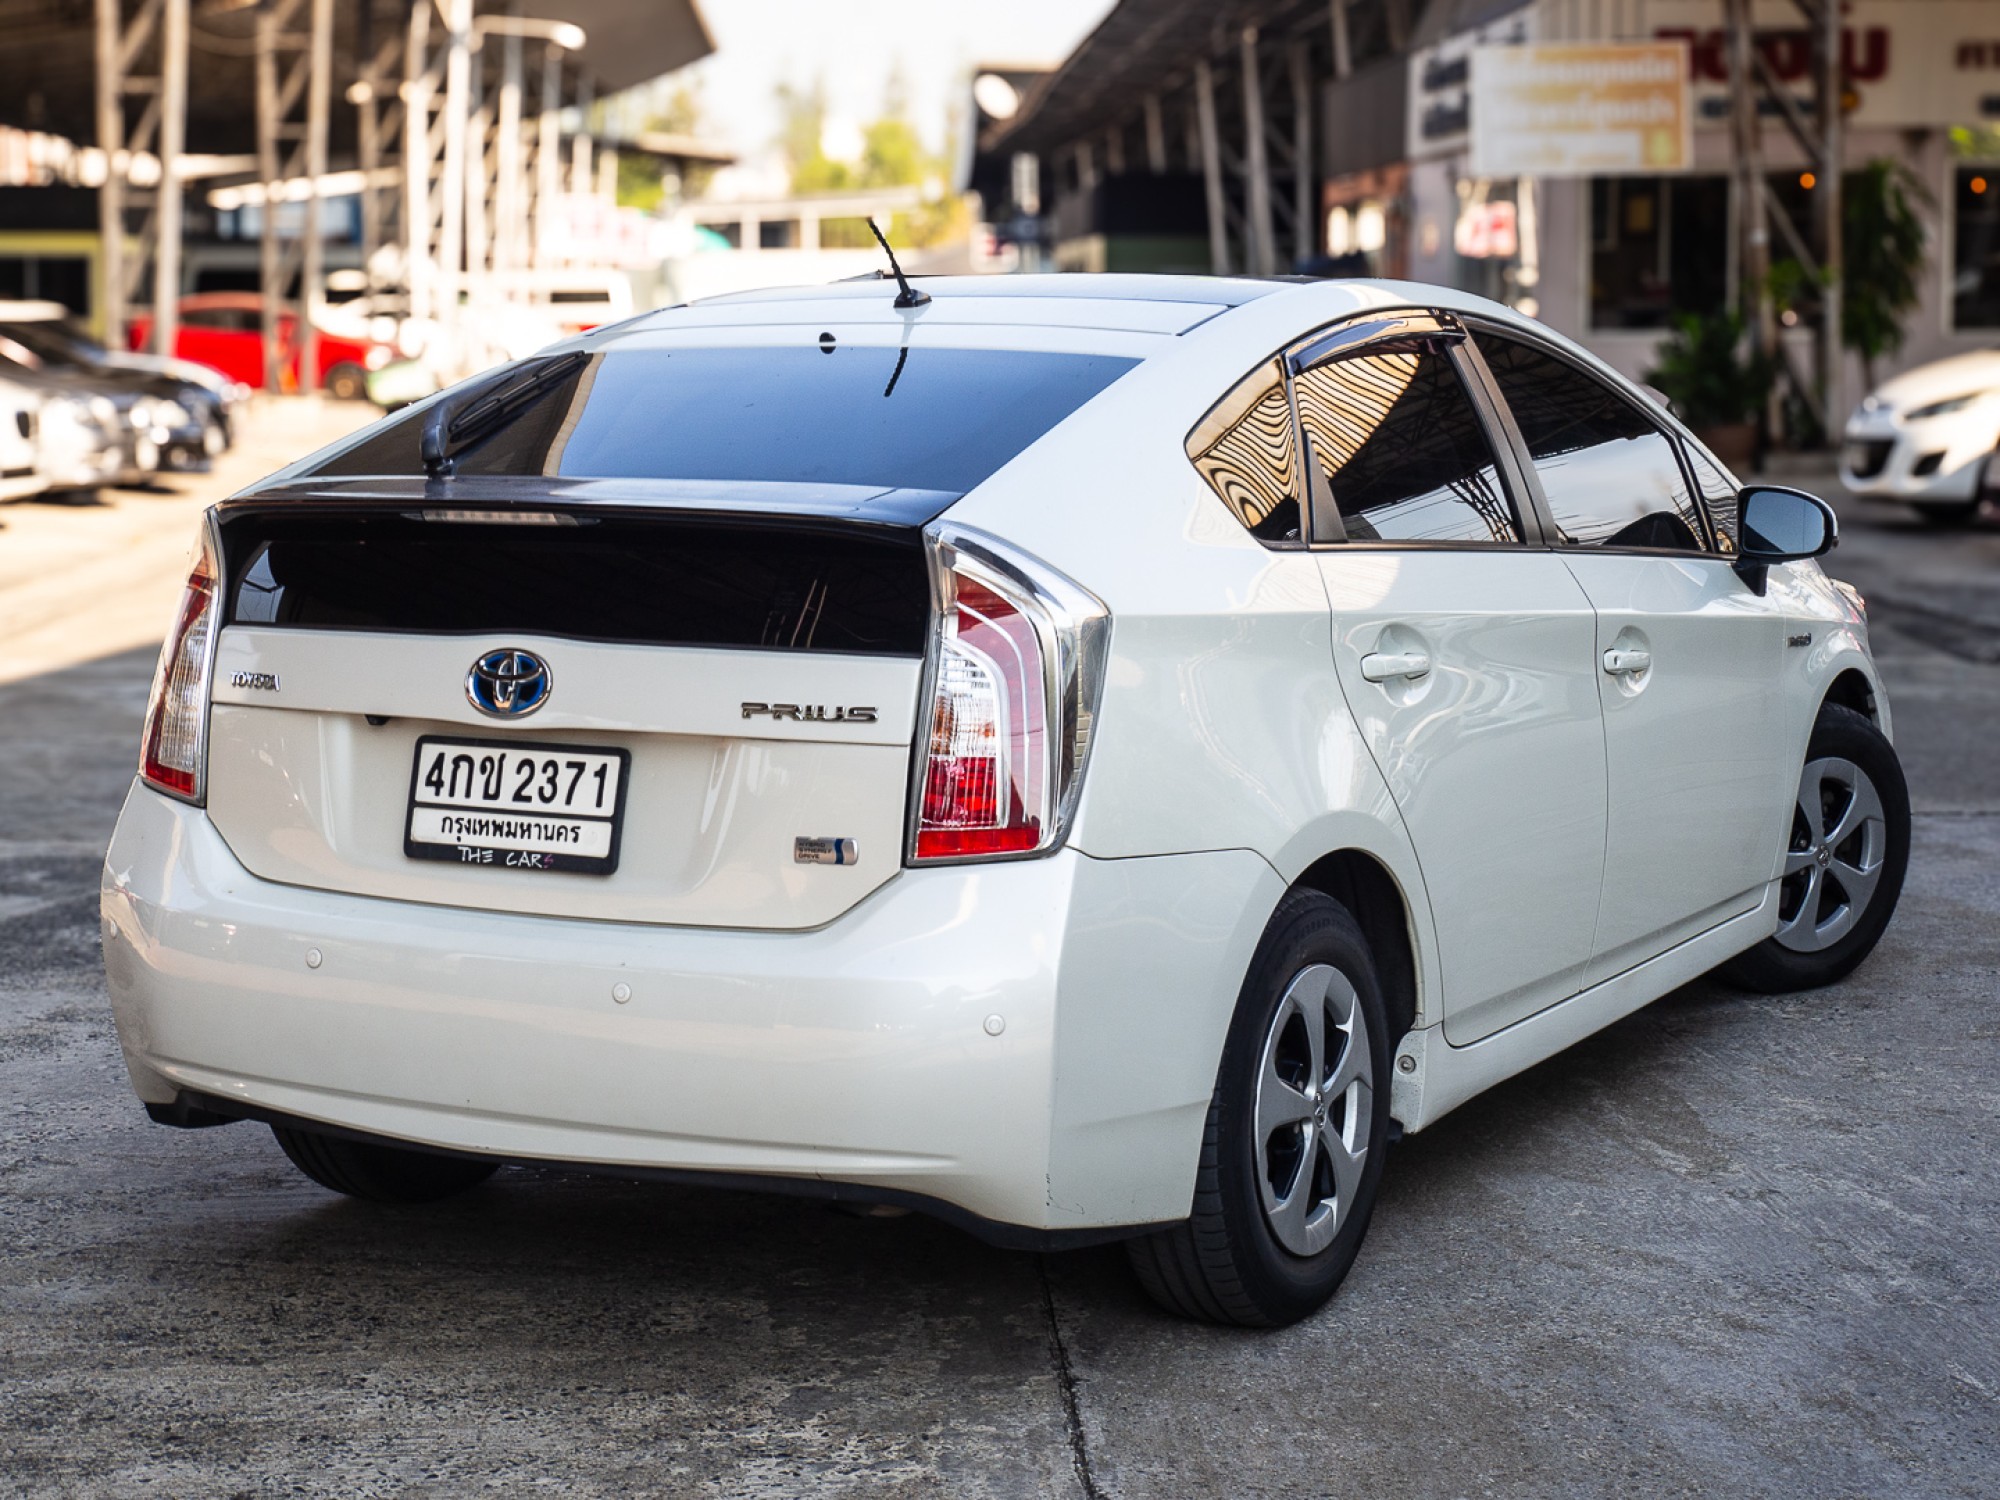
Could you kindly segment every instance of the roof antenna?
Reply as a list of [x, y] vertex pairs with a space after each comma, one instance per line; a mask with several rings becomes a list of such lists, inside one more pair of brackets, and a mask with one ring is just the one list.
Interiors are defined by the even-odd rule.
[[901, 289], [892, 306], [899, 310], [911, 309], [927, 304], [932, 300], [927, 293], [913, 288], [902, 270], [883, 232], [871, 216], [866, 221], [889, 261], [891, 269]]

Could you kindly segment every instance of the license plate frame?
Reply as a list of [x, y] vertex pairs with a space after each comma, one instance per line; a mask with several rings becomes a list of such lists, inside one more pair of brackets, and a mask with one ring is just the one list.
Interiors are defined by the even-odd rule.
[[[631, 754], [626, 748], [535, 741], [421, 734], [414, 747], [406, 807], [403, 848], [407, 857], [480, 867], [607, 876], [617, 871], [621, 854], [623, 825], [631, 777]], [[496, 775], [503, 787], [522, 761], [587, 758], [585, 767], [609, 760], [617, 765], [617, 781], [610, 814], [551, 812], [545, 805], [452, 801], [426, 794], [422, 785], [427, 751], [440, 746], [460, 747], [473, 754], [476, 769], [478, 752], [502, 757]], [[511, 838], [495, 830], [482, 837], [450, 827], [454, 819], [469, 828], [511, 820], [524, 828]], [[577, 849], [564, 849], [555, 829], [575, 829]]]

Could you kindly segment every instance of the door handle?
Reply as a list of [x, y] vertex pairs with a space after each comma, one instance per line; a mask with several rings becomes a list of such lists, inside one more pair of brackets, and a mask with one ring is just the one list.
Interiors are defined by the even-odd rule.
[[1394, 679], [1421, 677], [1430, 671], [1432, 664], [1429, 654], [1421, 651], [1372, 653], [1362, 656], [1359, 663], [1361, 673], [1365, 680], [1378, 683]]
[[1611, 649], [1604, 652], [1602, 660], [1604, 672], [1616, 676], [1628, 676], [1640, 674], [1648, 670], [1651, 664], [1650, 652], [1636, 649]]

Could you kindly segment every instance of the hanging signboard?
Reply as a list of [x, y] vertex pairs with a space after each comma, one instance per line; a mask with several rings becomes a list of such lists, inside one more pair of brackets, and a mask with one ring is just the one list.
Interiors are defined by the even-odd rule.
[[1469, 138], [1471, 172], [1478, 177], [1550, 176], [1555, 177], [1628, 173], [1651, 174], [1685, 171], [1692, 165], [1692, 111], [1687, 42], [1481, 45], [1472, 50], [1469, 83], [1473, 128]]

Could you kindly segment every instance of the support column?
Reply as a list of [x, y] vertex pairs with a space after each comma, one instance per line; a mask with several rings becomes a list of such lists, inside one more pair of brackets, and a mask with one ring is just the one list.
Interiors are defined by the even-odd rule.
[[[407, 252], [403, 276], [399, 279], [385, 262], [385, 247], [408, 236], [400, 232], [402, 215], [407, 212], [408, 188], [405, 182], [385, 183], [387, 164], [397, 149], [397, 133], [405, 129], [414, 88], [398, 90], [398, 76], [407, 76], [401, 28], [374, 47], [372, 24], [365, 39], [356, 38], [363, 60], [359, 77], [347, 95], [356, 104], [357, 156], [364, 183], [360, 196], [362, 258], [371, 297], [384, 295], [401, 279], [415, 297], [414, 279], [409, 274]], [[358, 20], [373, 14], [365, 4]], [[404, 155], [407, 171], [408, 153], [405, 140]]]
[[1300, 264], [1315, 256], [1318, 247], [1319, 181], [1314, 165], [1315, 116], [1306, 44], [1296, 39], [1287, 49], [1293, 114], [1294, 260]]
[[[189, 20], [188, 0], [141, 0], [128, 24], [123, 0], [96, 0], [94, 11], [96, 133], [106, 175], [99, 187], [100, 278], [92, 303], [109, 344], [123, 346], [129, 315], [152, 268], [153, 347], [170, 351], [176, 338], [182, 225], [181, 174], [186, 109]], [[151, 152], [159, 167], [158, 183], [136, 185], [133, 166]], [[146, 214], [136, 236], [131, 234], [127, 214], [141, 208]], [[127, 100], [143, 101], [127, 129]]]
[[486, 86], [486, 57], [483, 37], [475, 36], [471, 59], [466, 153], [465, 240], [465, 271], [470, 301], [477, 300], [490, 266], [491, 248], [490, 217], [493, 177], [491, 145], [493, 108]]
[[1335, 80], [1344, 80], [1352, 74], [1352, 49], [1348, 13], [1348, 0], [1330, 0], [1330, 22], [1334, 72]]
[[120, 0], [95, 0], [96, 103], [96, 139], [105, 159], [105, 178], [99, 189], [99, 220], [101, 251], [101, 283], [98, 308], [107, 345], [123, 349], [128, 311], [125, 298], [124, 223], [126, 164], [121, 46], [123, 28]]
[[441, 206], [436, 280], [437, 318], [449, 329], [456, 330], [461, 324], [460, 293], [465, 266], [468, 135], [471, 89], [472, 0], [443, 0], [447, 34], [446, 38], [443, 165], [440, 184]]
[[1239, 33], [1246, 143], [1248, 267], [1252, 275], [1267, 276], [1275, 274], [1276, 261], [1263, 106], [1258, 59], [1258, 29], [1248, 25]]
[[[1774, 358], [1777, 346], [1775, 313], [1769, 291], [1769, 230], [1763, 183], [1761, 125], [1757, 117], [1750, 0], [1725, 0], [1730, 65], [1732, 142], [1736, 168], [1731, 182], [1740, 240], [1739, 304], [1745, 309], [1756, 350], [1767, 359]], [[1775, 389], [1766, 412], [1769, 436], [1777, 437], [1780, 409]]]
[[431, 185], [434, 164], [433, 111], [437, 78], [431, 55], [430, 23], [434, 8], [432, 0], [413, 0], [404, 55], [403, 82], [404, 134], [403, 138], [405, 271], [413, 319], [426, 320], [436, 318], [436, 243]]
[[592, 148], [593, 144], [590, 132], [589, 113], [594, 98], [594, 82], [587, 74], [579, 80], [578, 93], [579, 127], [572, 144], [572, 160], [570, 192], [577, 197], [587, 197], [593, 192]]
[[540, 269], [554, 263], [554, 238], [561, 184], [560, 108], [562, 52], [551, 43], [544, 54], [541, 107], [537, 125], [536, 182], [532, 250], [534, 265]]
[[1208, 59], [1202, 58], [1195, 63], [1195, 88], [1202, 168], [1204, 176], [1212, 273], [1219, 275], [1230, 274], [1230, 267], [1225, 198], [1221, 173], [1220, 146], [1214, 98], [1213, 71]]
[[164, 0], [161, 66], [161, 107], [159, 129], [160, 182], [157, 191], [156, 232], [153, 238], [154, 252], [152, 350], [157, 355], [172, 356], [177, 346], [183, 216], [182, 156], [184, 148], [188, 77], [189, 0]]
[[522, 129], [523, 45], [520, 35], [510, 33], [504, 39], [501, 80], [497, 108], [495, 235], [495, 270], [514, 271], [526, 265]]
[[327, 142], [331, 99], [333, 0], [311, 0], [311, 25], [308, 56], [307, 109], [304, 152], [304, 174], [307, 180], [298, 306], [298, 338], [300, 353], [299, 389], [303, 392], [318, 390], [319, 320], [324, 310], [324, 287], [321, 187], [327, 171]]
[[280, 284], [280, 250], [277, 232], [280, 185], [280, 136], [283, 114], [280, 91], [277, 49], [281, 28], [294, 6], [286, 4], [260, 8], [255, 27], [255, 86], [257, 115], [256, 148], [258, 175], [264, 187], [261, 215], [259, 270], [264, 389], [275, 394], [283, 390], [286, 363], [281, 342], [283, 288]]
[[1819, 211], [1823, 284], [1820, 355], [1824, 439], [1830, 447], [1840, 443], [1847, 412], [1844, 390], [1845, 355], [1843, 322], [1844, 250], [1843, 240], [1844, 144], [1841, 7], [1832, 0], [1822, 0], [1815, 21], [1817, 76], [1817, 100], [1821, 142], [1821, 169], [1815, 197]]
[[1143, 101], [1144, 127], [1148, 171], [1156, 176], [1164, 174], [1168, 171], [1165, 131], [1160, 99], [1157, 94], [1148, 94]]

